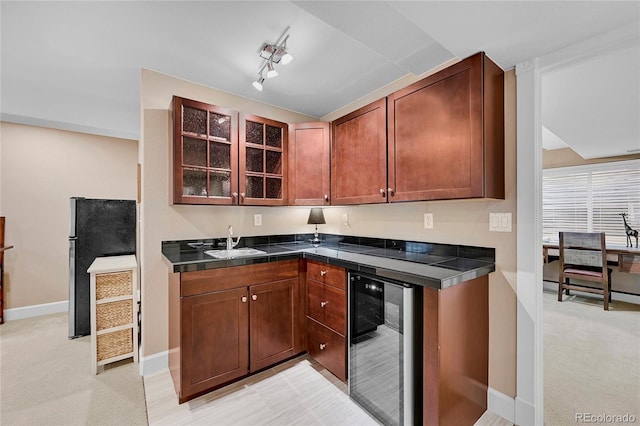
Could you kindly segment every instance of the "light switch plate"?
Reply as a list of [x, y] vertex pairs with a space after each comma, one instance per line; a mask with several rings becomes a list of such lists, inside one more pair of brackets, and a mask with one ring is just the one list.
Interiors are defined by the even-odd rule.
[[512, 232], [512, 213], [489, 213], [489, 230], [493, 232]]
[[433, 213], [424, 213], [424, 229], [433, 229]]
[[254, 214], [254, 226], [262, 226], [262, 215], [260, 214]]

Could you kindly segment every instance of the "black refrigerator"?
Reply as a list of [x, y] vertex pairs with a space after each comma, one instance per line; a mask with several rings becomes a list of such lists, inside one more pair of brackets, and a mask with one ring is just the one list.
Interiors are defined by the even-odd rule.
[[91, 333], [90, 308], [90, 276], [86, 271], [97, 257], [136, 254], [136, 202], [132, 200], [91, 199], [73, 196], [70, 200], [69, 270], [69, 338], [75, 338], [87, 335]]

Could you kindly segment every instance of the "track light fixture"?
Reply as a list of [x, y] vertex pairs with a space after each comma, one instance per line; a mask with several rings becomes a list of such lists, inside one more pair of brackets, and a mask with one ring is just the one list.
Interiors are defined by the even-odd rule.
[[265, 79], [263, 75], [266, 67], [266, 78], [272, 78], [278, 76], [278, 72], [273, 65], [281, 63], [285, 65], [292, 61], [293, 57], [287, 50], [286, 43], [289, 37], [287, 33], [290, 27], [287, 27], [277, 42], [273, 44], [267, 42], [263, 43], [258, 55], [264, 60], [258, 70], [259, 78], [253, 82], [253, 87], [262, 92], [262, 85]]
[[258, 91], [262, 91], [263, 90], [263, 86], [262, 85], [264, 81], [264, 77], [260, 74], [259, 78], [255, 81], [252, 83], [254, 88], [258, 90]]
[[272, 60], [270, 59], [267, 63], [267, 78], [272, 78], [278, 76], [278, 72], [274, 69]]

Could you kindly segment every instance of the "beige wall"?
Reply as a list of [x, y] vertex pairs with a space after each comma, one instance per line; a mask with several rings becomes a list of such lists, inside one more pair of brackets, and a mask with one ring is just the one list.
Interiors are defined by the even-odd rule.
[[[143, 69], [142, 78], [142, 113], [143, 135], [140, 147], [143, 176], [142, 215], [142, 245], [143, 357], [167, 350], [167, 267], [161, 256], [161, 240], [225, 236], [227, 225], [232, 224], [237, 235], [254, 235], [309, 232], [311, 228], [306, 222], [309, 208], [279, 207], [172, 206], [169, 202], [170, 159], [169, 106], [173, 94], [287, 122], [304, 121], [310, 118]], [[512, 212], [516, 225], [515, 114], [515, 73], [509, 72], [506, 79], [506, 201], [469, 201], [405, 203], [401, 204], [326, 208], [325, 216], [328, 224], [319, 226], [321, 232], [496, 247], [497, 271], [490, 275], [490, 387], [511, 396], [515, 396], [516, 358], [516, 295], [515, 291], [516, 261], [516, 233], [493, 233], [488, 231], [488, 212]], [[424, 211], [434, 213], [434, 230], [424, 230], [422, 224]], [[263, 227], [253, 227], [253, 213], [263, 214]], [[342, 224], [342, 213], [349, 213], [350, 227]], [[351, 110], [361, 105], [354, 103]]]
[[136, 199], [136, 185], [137, 141], [119, 139], [3, 122], [0, 126], [1, 145], [0, 150], [0, 215], [6, 216], [6, 242], [16, 247], [5, 253], [6, 309], [29, 306], [68, 300], [68, 264], [69, 198], [73, 196], [104, 198]]

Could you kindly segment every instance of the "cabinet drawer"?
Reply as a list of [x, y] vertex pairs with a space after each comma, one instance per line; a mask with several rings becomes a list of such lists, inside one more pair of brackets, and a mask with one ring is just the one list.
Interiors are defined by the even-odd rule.
[[346, 332], [346, 295], [345, 291], [319, 282], [314, 280], [308, 280], [307, 285], [307, 301], [308, 315], [312, 318], [339, 333], [345, 336]]
[[316, 360], [341, 380], [346, 382], [346, 342], [344, 337], [310, 318], [307, 318], [308, 348], [308, 353]]
[[182, 273], [181, 276], [181, 296], [183, 297], [248, 286], [258, 284], [294, 278], [298, 277], [298, 260], [283, 261], [264, 263], [206, 270]]
[[346, 271], [342, 268], [312, 261], [307, 261], [307, 278], [315, 280], [341, 289], [346, 290]]

